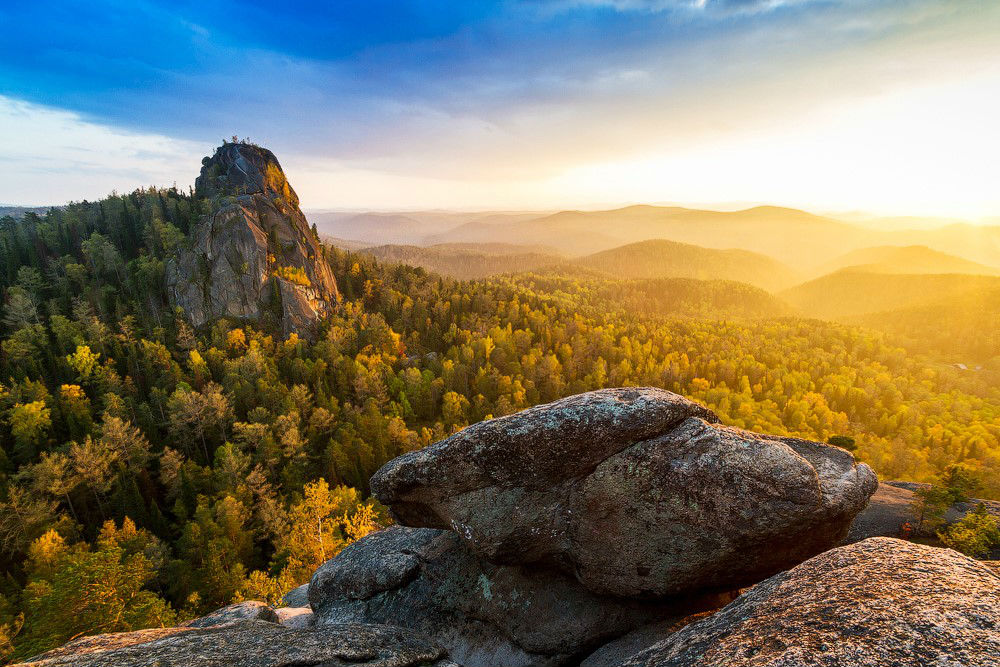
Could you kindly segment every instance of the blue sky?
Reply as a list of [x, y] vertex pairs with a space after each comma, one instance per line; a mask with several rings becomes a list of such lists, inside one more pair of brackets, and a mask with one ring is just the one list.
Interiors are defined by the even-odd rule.
[[0, 7], [0, 123], [0, 202], [53, 203], [156, 182], [191, 183], [202, 155], [233, 133], [265, 143], [276, 151], [308, 207], [442, 207], [554, 208], [648, 201], [719, 203], [763, 201], [828, 209], [863, 209], [913, 214], [1000, 215], [998, 196], [984, 189], [981, 171], [998, 146], [990, 131], [1000, 99], [999, 3], [964, 0], [594, 0], [287, 2], [152, 1], [27, 2], [7, 0]]

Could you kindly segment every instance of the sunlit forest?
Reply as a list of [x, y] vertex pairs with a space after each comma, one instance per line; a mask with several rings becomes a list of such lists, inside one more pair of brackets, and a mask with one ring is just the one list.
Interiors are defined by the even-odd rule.
[[[174, 623], [240, 599], [277, 600], [347, 544], [386, 522], [385, 510], [368, 498], [368, 477], [386, 461], [474, 423], [582, 391], [615, 386], [651, 384], [703, 401], [733, 426], [845, 444], [885, 478], [935, 482], [956, 464], [977, 480], [981, 495], [1000, 495], [1000, 390], [996, 328], [913, 309], [914, 327], [881, 327], [875, 314], [851, 323], [811, 319], [766, 291], [740, 282], [683, 278], [617, 278], [567, 264], [463, 281], [402, 264], [383, 264], [369, 254], [326, 249], [343, 301], [313, 340], [224, 321], [196, 332], [167, 304], [163, 264], [207, 206], [178, 189], [151, 189], [0, 221], [0, 287], [4, 291], [0, 383], [0, 656], [26, 657], [85, 632], [125, 630]], [[978, 372], [957, 367], [945, 354], [953, 342], [982, 362]]]

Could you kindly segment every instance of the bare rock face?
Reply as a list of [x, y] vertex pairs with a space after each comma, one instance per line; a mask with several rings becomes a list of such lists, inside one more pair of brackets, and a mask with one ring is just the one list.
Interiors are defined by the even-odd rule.
[[315, 630], [291, 628], [261, 620], [244, 620], [207, 628], [168, 628], [92, 636], [79, 639], [22, 663], [20, 667], [222, 667], [287, 667], [359, 665], [369, 667], [459, 667], [447, 659], [444, 650], [410, 631], [401, 628], [371, 625], [331, 625]]
[[596, 646], [651, 621], [682, 616], [689, 609], [718, 608], [734, 597], [715, 595], [666, 603], [650, 603], [595, 595], [572, 578], [553, 570], [492, 565], [475, 557], [454, 533], [430, 529], [416, 529], [396, 526], [370, 535], [351, 545], [317, 571], [310, 584], [309, 599], [319, 628], [328, 623], [382, 623], [406, 627], [428, 635], [447, 649], [452, 659], [466, 667], [542, 667], [574, 664]]
[[829, 551], [762, 582], [713, 616], [688, 626], [621, 664], [625, 667], [783, 667], [810, 665], [829, 667], [928, 667], [932, 665], [995, 667], [1000, 664], [1000, 578], [986, 566], [952, 550], [929, 547], [890, 538], [874, 538]]
[[181, 308], [193, 326], [198, 327], [221, 317], [253, 320], [270, 319], [287, 333], [297, 329], [307, 334], [310, 325], [336, 303], [338, 291], [320, 244], [299, 208], [297, 196], [288, 183], [275, 156], [268, 150], [248, 144], [231, 143], [222, 145], [211, 158], [206, 158], [196, 184], [196, 193], [212, 200], [213, 211], [190, 233], [190, 245], [169, 261], [166, 268], [168, 292], [174, 304]]
[[595, 593], [631, 597], [661, 597], [708, 590], [729, 590], [751, 584], [839, 544], [877, 486], [876, 474], [843, 449], [798, 439], [762, 435], [715, 425], [717, 417], [709, 410], [676, 394], [653, 388], [623, 388], [589, 392], [470, 427], [430, 447], [404, 455], [386, 464], [371, 480], [372, 491], [403, 525], [455, 530], [474, 553], [497, 564], [534, 563], [563, 570]]
[[257, 601], [247, 601], [229, 605], [219, 609], [205, 616], [183, 623], [183, 627], [203, 628], [210, 627], [239, 620], [261, 620], [275, 623], [279, 621], [274, 609], [265, 603]]

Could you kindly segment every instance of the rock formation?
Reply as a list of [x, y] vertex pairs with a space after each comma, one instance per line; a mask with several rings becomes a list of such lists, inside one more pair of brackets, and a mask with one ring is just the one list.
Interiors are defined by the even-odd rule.
[[212, 158], [206, 158], [196, 184], [196, 195], [210, 199], [212, 210], [190, 233], [189, 244], [167, 263], [166, 272], [168, 292], [173, 303], [181, 308], [193, 326], [198, 327], [222, 317], [260, 321], [280, 326], [285, 333], [297, 330], [307, 333], [311, 324], [335, 304], [338, 293], [334, 278], [324, 258], [323, 249], [299, 208], [299, 202], [274, 155], [268, 150], [249, 144], [227, 143], [217, 149]]
[[[941, 665], [1000, 667], [1000, 577], [997, 570], [948, 550], [877, 537], [834, 549], [878, 485], [874, 473], [844, 450], [798, 439], [762, 435], [720, 426], [712, 412], [675, 394], [655, 389], [614, 389], [587, 393], [468, 428], [430, 447], [392, 460], [372, 480], [372, 488], [402, 524], [362, 538], [319, 568], [308, 586], [289, 592], [281, 609], [251, 602], [232, 605], [182, 627], [80, 639], [36, 659], [35, 665], [331, 666], [344, 665], [503, 667], [872, 667]], [[911, 500], [906, 489], [884, 485], [855, 524], [855, 533], [897, 531]], [[744, 585], [756, 584], [719, 611]]]
[[717, 417], [704, 407], [667, 391], [649, 388], [625, 388], [589, 392], [470, 427], [430, 447], [403, 455], [385, 465], [371, 480], [372, 491], [403, 525], [455, 530], [474, 553], [496, 564], [530, 564], [561, 569], [595, 593], [631, 597], [658, 597], [710, 590], [727, 590], [751, 584], [840, 543], [878, 484], [875, 474], [842, 449], [798, 439], [763, 435], [715, 425]]
[[262, 602], [256, 601], [246, 601], [227, 606], [217, 610], [206, 616], [181, 624], [185, 627], [203, 628], [241, 620], [259, 620], [277, 623], [279, 619], [274, 609]]
[[874, 538], [829, 551], [760, 583], [718, 613], [688, 626], [623, 663], [622, 667], [785, 667], [804, 665], [839, 667], [921, 667], [935, 665], [994, 667], [1000, 664], [1000, 579], [989, 568], [952, 550], [929, 547], [889, 538]]
[[412, 632], [398, 627], [366, 625], [331, 625], [315, 630], [294, 629], [261, 620], [243, 620], [205, 628], [166, 628], [85, 637], [29, 660], [19, 667], [304, 667], [334, 667], [353, 665], [372, 667], [459, 667], [447, 659], [443, 650]]
[[321, 567], [310, 582], [309, 596], [318, 624], [359, 622], [397, 625], [423, 632], [446, 648], [453, 660], [466, 666], [518, 667], [569, 665], [603, 642], [635, 628], [668, 617], [675, 620], [689, 609], [717, 608], [733, 597], [710, 595], [697, 600], [687, 599], [667, 604], [598, 596], [559, 571], [493, 565], [474, 556], [455, 533], [431, 529], [393, 527], [368, 536], [345, 549], [339, 556]]

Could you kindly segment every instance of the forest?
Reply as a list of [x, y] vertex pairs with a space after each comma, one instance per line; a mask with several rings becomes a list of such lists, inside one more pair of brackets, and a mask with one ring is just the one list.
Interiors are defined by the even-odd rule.
[[[464, 426], [582, 391], [622, 385], [656, 385], [706, 403], [729, 425], [848, 444], [884, 478], [936, 482], [959, 466], [985, 496], [1000, 495], [1000, 390], [995, 369], [963, 372], [891, 332], [791, 315], [765, 291], [738, 283], [684, 279], [620, 280], [559, 269], [462, 281], [330, 247], [328, 257], [343, 299], [314, 337], [263, 330], [247, 322], [222, 321], [196, 332], [168, 305], [163, 264], [206, 209], [206, 203], [178, 189], [148, 189], [0, 221], [0, 287], [3, 291], [0, 381], [0, 658], [25, 658], [82, 634], [171, 624], [241, 599], [277, 600], [347, 544], [388, 521], [384, 510], [368, 497], [367, 478], [387, 460], [445, 437]], [[995, 332], [992, 340], [962, 342], [977, 351], [995, 348]], [[934, 335], [946, 338], [948, 323], [941, 322]]]

